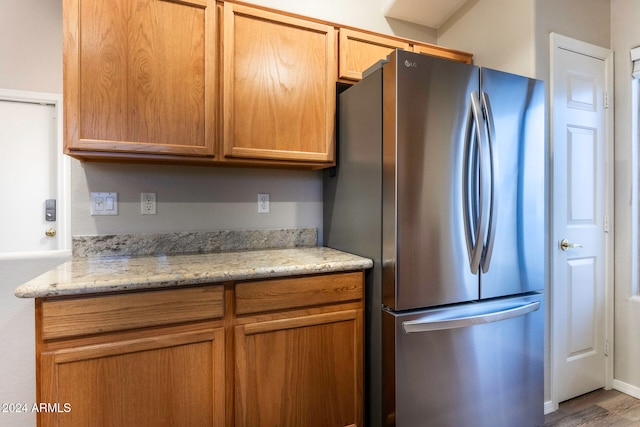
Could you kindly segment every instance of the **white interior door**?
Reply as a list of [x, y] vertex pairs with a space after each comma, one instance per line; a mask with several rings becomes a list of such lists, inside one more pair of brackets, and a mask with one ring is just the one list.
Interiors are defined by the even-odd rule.
[[551, 254], [553, 277], [551, 298], [552, 312], [552, 350], [554, 362], [553, 372], [556, 403], [605, 386], [607, 378], [607, 353], [609, 349], [607, 323], [607, 245], [610, 211], [608, 157], [610, 153], [610, 110], [607, 92], [612, 88], [609, 83], [610, 51], [556, 35], [552, 35], [551, 134], [553, 159], [552, 172], [553, 198], [552, 221], [553, 225]]
[[[0, 90], [0, 199], [3, 207], [0, 211], [0, 258], [14, 257], [25, 258], [48, 256], [57, 251], [69, 251], [68, 179], [68, 160], [63, 157], [61, 143], [61, 104], [59, 95], [16, 91]], [[45, 217], [45, 200], [55, 200], [55, 217]]]

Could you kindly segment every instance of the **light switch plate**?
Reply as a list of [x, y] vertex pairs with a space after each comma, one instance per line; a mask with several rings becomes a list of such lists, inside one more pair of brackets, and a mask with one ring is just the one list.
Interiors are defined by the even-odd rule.
[[91, 216], [110, 215], [118, 215], [118, 209], [117, 192], [91, 192]]

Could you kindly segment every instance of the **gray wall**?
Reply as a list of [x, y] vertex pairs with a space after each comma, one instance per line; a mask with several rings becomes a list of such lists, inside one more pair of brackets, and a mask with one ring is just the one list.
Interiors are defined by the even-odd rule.
[[609, 0], [469, 0], [462, 9], [446, 22], [438, 31], [437, 44], [454, 47], [474, 53], [474, 64], [536, 78], [548, 80], [549, 72], [549, 33], [554, 32], [590, 43], [608, 48], [610, 44]]
[[[127, 233], [142, 233], [176, 231], [198, 231], [228, 229], [306, 227], [322, 229], [322, 184], [320, 172], [308, 171], [149, 165], [86, 163], [74, 161], [72, 168], [72, 231], [73, 235]], [[118, 192], [118, 216], [90, 216], [90, 195], [91, 191]], [[157, 215], [140, 215], [140, 192], [157, 192]], [[270, 193], [270, 214], [257, 214], [257, 193]]]
[[30, 412], [31, 406], [36, 402], [35, 379], [35, 329], [34, 302], [30, 299], [19, 299], [14, 296], [14, 290], [28, 280], [60, 264], [65, 259], [59, 258], [52, 259], [0, 261], [0, 396], [0, 404], [7, 403], [26, 403], [30, 411], [25, 412], [0, 412], [0, 426], [27, 427], [36, 426], [36, 414]]
[[62, 93], [62, 48], [61, 25], [62, 19], [61, 0], [1, 0], [0, 5], [0, 88], [8, 89], [57, 93]]
[[474, 63], [478, 65], [527, 76], [534, 77], [534, 53], [533, 49], [534, 41], [534, 27], [533, 0], [470, 0], [438, 30], [438, 44], [445, 46], [452, 46], [474, 54]]
[[[614, 351], [615, 381], [613, 385], [617, 388], [628, 388], [636, 396], [640, 396], [640, 299], [638, 295], [638, 240], [637, 229], [638, 221], [637, 212], [638, 190], [637, 175], [633, 175], [633, 168], [638, 166], [637, 134], [633, 134], [633, 123], [638, 121], [638, 105], [632, 105], [632, 91], [631, 64], [629, 50], [640, 45], [640, 5], [637, 0], [611, 0], [611, 31], [612, 45], [615, 51], [615, 228], [615, 346]], [[639, 89], [636, 83], [635, 90]]]
[[610, 0], [535, 0], [535, 74], [546, 80], [549, 78], [550, 63], [549, 38], [549, 33], [553, 32], [599, 46], [611, 49], [611, 36], [612, 22], [609, 18], [610, 14]]

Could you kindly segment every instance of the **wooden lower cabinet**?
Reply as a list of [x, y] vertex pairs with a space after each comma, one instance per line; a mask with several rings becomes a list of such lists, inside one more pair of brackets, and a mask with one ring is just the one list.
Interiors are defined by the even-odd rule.
[[140, 427], [173, 426], [223, 426], [225, 421], [226, 349], [224, 322], [224, 285], [209, 285], [176, 289], [41, 299], [36, 300], [36, 325], [37, 400], [45, 410], [38, 412], [38, 425], [47, 427], [128, 426]]
[[185, 332], [119, 341], [113, 336], [113, 342], [67, 348], [41, 353], [40, 358], [41, 369], [40, 378], [40, 402], [57, 403], [59, 408], [56, 412], [41, 412], [40, 425], [49, 426], [107, 427], [126, 426], [224, 426], [224, 396], [225, 376], [224, 353], [224, 328], [208, 330]]
[[235, 325], [234, 329], [235, 353], [234, 397], [235, 401], [235, 427], [338, 427], [363, 425], [363, 346], [364, 328], [363, 317], [364, 275], [361, 271], [348, 273], [326, 274], [238, 283], [235, 288]]
[[199, 287], [85, 296], [36, 299], [37, 400], [43, 409], [38, 414], [38, 425], [48, 427], [126, 426], [245, 427], [289, 426], [322, 427], [360, 427], [363, 423], [363, 317], [364, 273], [360, 271], [243, 282], [207, 285]]
[[249, 427], [302, 426], [315, 427], [362, 426], [362, 310], [348, 310], [241, 325], [235, 328], [236, 352], [236, 391], [235, 396], [236, 426]]

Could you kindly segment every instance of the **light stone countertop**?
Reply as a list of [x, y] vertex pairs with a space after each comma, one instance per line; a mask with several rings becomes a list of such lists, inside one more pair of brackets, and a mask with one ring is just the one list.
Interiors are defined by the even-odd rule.
[[115, 292], [162, 288], [230, 281], [250, 280], [299, 275], [370, 269], [373, 265], [370, 259], [324, 247], [305, 247], [301, 248], [275, 249], [201, 254], [103, 257], [88, 258], [76, 257], [17, 288], [14, 294], [20, 298], [34, 298]]

